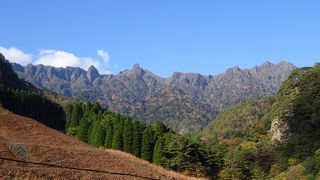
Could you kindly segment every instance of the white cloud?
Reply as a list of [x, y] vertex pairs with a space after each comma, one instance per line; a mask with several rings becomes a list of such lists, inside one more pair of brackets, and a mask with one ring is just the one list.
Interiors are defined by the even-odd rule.
[[34, 62], [34, 64], [38, 64], [49, 65], [57, 67], [75, 66], [79, 66], [80, 64], [80, 59], [72, 54], [67, 52], [55, 50], [41, 50], [39, 54], [39, 58]]
[[14, 47], [9, 48], [1, 47], [0, 45], [0, 51], [5, 57], [7, 59], [12, 62], [18, 63], [22, 65], [25, 65], [29, 63], [35, 64], [39, 64], [48, 65], [56, 67], [65, 67], [69, 66], [76, 67], [80, 67], [86, 70], [92, 65], [97, 68], [100, 73], [105, 74], [112, 74], [108, 69], [109, 62], [110, 58], [108, 53], [103, 50], [97, 50], [97, 56], [101, 58], [102, 60], [95, 59], [90, 57], [78, 57], [72, 53], [60, 50], [54, 50], [50, 49], [44, 50], [40, 50], [38, 54], [34, 60], [30, 54], [27, 54], [20, 50]]
[[108, 53], [108, 52], [105, 51], [100, 49], [100, 50], [97, 51], [97, 56], [101, 57], [104, 61], [105, 65], [108, 65], [110, 58], [110, 57]]
[[0, 51], [5, 57], [5, 58], [11, 62], [19, 63], [20, 64], [25, 65], [32, 62], [32, 56], [29, 54], [27, 54], [20, 50], [15, 48], [15, 47], [8, 48], [2, 47], [0, 45]]
[[107, 69], [109, 65], [110, 57], [108, 53], [109, 52], [104, 51], [106, 50], [99, 49], [101, 50], [97, 50], [97, 56], [101, 57], [103, 61], [102, 68], [101, 67], [101, 72], [106, 74], [110, 74], [112, 73], [108, 70]]
[[92, 65], [96, 67], [99, 70], [101, 70], [101, 63], [97, 60], [93, 59], [89, 57], [78, 57], [75, 55], [71, 53], [59, 50], [52, 50], [48, 49], [50, 50], [41, 50], [39, 53], [39, 57], [32, 63], [35, 64], [40, 64], [53, 66], [58, 67], [68, 67], [66, 66], [80, 67], [86, 70]]

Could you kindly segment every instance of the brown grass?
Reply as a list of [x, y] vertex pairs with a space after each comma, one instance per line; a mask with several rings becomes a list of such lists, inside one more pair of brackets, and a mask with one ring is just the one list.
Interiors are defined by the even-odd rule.
[[40, 165], [17, 162], [8, 161], [0, 159], [0, 177], [9, 178], [19, 177], [25, 179], [44, 179], [48, 178], [61, 179], [144, 179], [148, 178], [155, 179], [195, 179], [163, 168], [152, 164], [127, 153], [110, 149], [102, 150], [97, 149], [64, 134], [49, 128], [31, 119], [12, 114], [0, 108], [0, 157], [49, 164], [53, 164], [65, 167], [70, 167], [84, 169], [90, 169], [115, 173], [136, 175], [137, 177], [115, 174], [110, 174], [63, 168], [51, 167]]
[[174, 171], [169, 170], [157, 165], [150, 163], [149, 161], [143, 160], [135, 156], [128, 153], [123, 152], [118, 150], [108, 149], [104, 150], [107, 151], [111, 153], [118, 154], [118, 155], [126, 158], [129, 159], [134, 162], [139, 162], [151, 168], [156, 171], [160, 172], [161, 174], [165, 174], [170, 177], [173, 177], [177, 179], [183, 179], [196, 180], [200, 180], [205, 178], [197, 178], [191, 177], [178, 173]]

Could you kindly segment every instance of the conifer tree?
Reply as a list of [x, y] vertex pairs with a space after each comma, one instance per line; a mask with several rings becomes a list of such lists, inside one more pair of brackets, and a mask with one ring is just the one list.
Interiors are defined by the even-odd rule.
[[89, 127], [88, 142], [89, 144], [94, 145], [95, 141], [94, 143], [95, 139], [95, 135], [97, 130], [96, 131], [97, 127], [97, 125], [98, 124], [94, 123]]
[[116, 126], [116, 127], [115, 131], [113, 135], [112, 148], [115, 149], [119, 150], [123, 150], [123, 135], [124, 121], [125, 120], [121, 119], [120, 120]]
[[152, 128], [148, 127], [144, 130], [142, 138], [141, 156], [142, 159], [147, 160], [151, 162], [152, 160], [152, 154], [153, 150], [152, 145], [153, 140], [152, 135], [151, 129]]
[[97, 102], [96, 102], [92, 105], [92, 109], [95, 114], [99, 114], [98, 113], [101, 109], [100, 104]]
[[88, 136], [89, 126], [88, 119], [88, 115], [84, 115], [81, 119], [79, 125], [79, 127], [77, 137], [80, 140], [86, 142], [88, 142]]
[[248, 177], [246, 177], [247, 165], [247, 163], [244, 157], [244, 154], [238, 150], [234, 150], [236, 151], [231, 151], [227, 153], [224, 159], [224, 167], [219, 173], [219, 177], [222, 179], [248, 179]]
[[105, 141], [106, 134], [105, 133], [105, 128], [99, 123], [98, 122], [96, 129], [95, 127], [94, 136], [94, 146], [99, 147], [104, 145]]
[[155, 136], [156, 140], [162, 136], [166, 131], [167, 133], [167, 129], [166, 126], [160, 121], [158, 121], [154, 124], [153, 129], [154, 127]]
[[135, 156], [140, 157], [141, 157], [141, 147], [142, 133], [141, 131], [143, 130], [139, 121], [134, 121], [133, 124], [133, 137], [132, 142], [133, 140], [132, 145], [132, 152]]
[[72, 111], [71, 119], [70, 123], [70, 127], [75, 127], [79, 125], [79, 122], [82, 115], [82, 109], [80, 105], [79, 104], [75, 104]]
[[164, 151], [164, 140], [166, 140], [162, 137], [158, 138], [158, 139], [155, 145], [153, 155], [153, 163], [157, 164], [158, 165], [163, 165], [163, 160], [162, 160], [164, 156], [163, 149]]
[[165, 146], [164, 151], [164, 160], [163, 164], [165, 164], [165, 167], [175, 170], [180, 172], [183, 171], [190, 169], [192, 165], [192, 163], [197, 161], [195, 152], [196, 150], [194, 146], [186, 139], [183, 137], [179, 135], [175, 135], [170, 138], [169, 143]]
[[113, 127], [112, 123], [109, 123], [107, 126], [107, 128], [105, 142], [104, 146], [107, 148], [112, 148], [113, 131]]
[[123, 134], [123, 151], [130, 153], [132, 153], [132, 147], [133, 133], [132, 120], [128, 118], [125, 119]]

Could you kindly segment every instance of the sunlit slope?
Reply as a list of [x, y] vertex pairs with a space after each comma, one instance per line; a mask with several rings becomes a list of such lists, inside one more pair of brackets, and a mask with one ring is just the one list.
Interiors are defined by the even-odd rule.
[[126, 153], [110, 150], [100, 150], [89, 146], [75, 139], [57, 131], [49, 128], [31, 119], [15, 115], [5, 110], [0, 109], [0, 159], [0, 177], [7, 177], [38, 178], [42, 177], [61, 178], [72, 179], [70, 178], [93, 179], [190, 179], [190, 178], [176, 173], [165, 170], [157, 166], [155, 166]]

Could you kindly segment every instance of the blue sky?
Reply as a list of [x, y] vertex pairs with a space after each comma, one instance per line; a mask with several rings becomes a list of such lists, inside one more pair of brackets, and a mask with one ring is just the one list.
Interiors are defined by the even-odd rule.
[[203, 0], [117, 0], [111, 1], [99, 0], [57, 0], [53, 1], [33, 0], [24, 1], [18, 0], [2, 0], [1, 5], [0, 51], [15, 61], [25, 64], [30, 62], [35, 64], [48, 63], [57, 66], [75, 65], [86, 68], [90, 63], [99, 66], [99, 71], [117, 73], [122, 70], [130, 68], [137, 62], [142, 67], [162, 76], [170, 76], [174, 71], [187, 72], [198, 72], [204, 74], [216, 74], [222, 72], [227, 68], [235, 65], [245, 68], [260, 64], [267, 60], [275, 63], [286, 60], [298, 66], [311, 66], [320, 59], [320, 1], [312, 0], [305, 1], [297, 0]]

